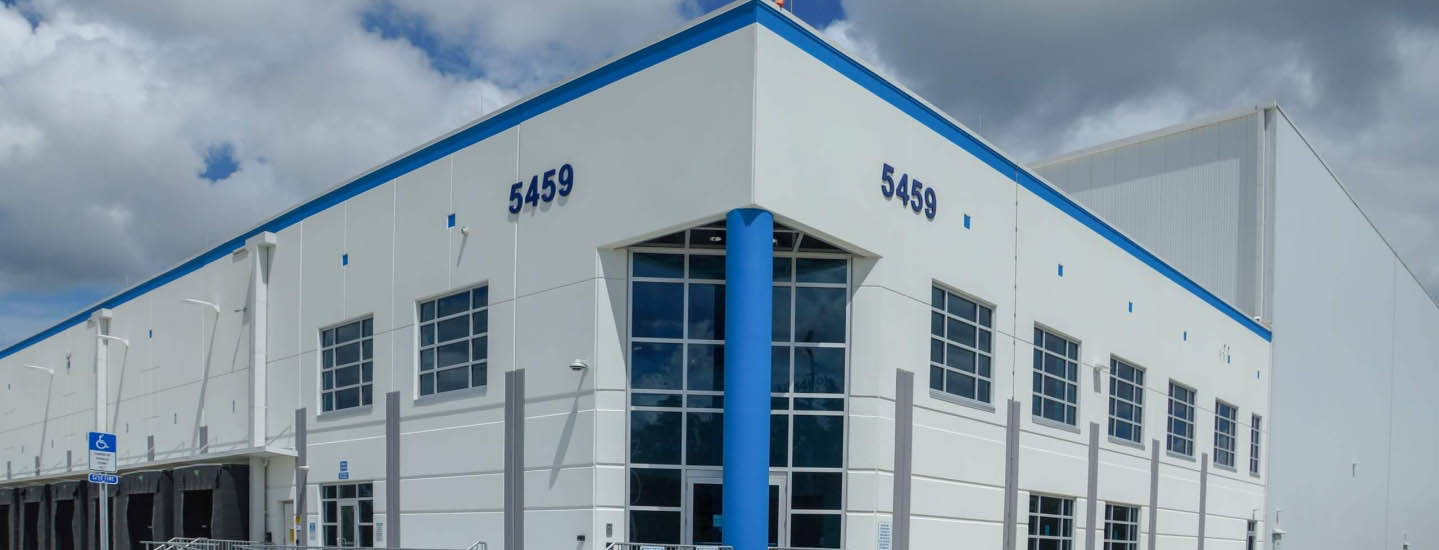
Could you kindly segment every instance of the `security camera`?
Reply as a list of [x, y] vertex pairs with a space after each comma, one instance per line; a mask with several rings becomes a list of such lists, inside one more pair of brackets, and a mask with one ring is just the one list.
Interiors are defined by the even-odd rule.
[[573, 371], [579, 372], [584, 370], [588, 368], [588, 364], [584, 360], [580, 359], [576, 359], [569, 364], [569, 368]]

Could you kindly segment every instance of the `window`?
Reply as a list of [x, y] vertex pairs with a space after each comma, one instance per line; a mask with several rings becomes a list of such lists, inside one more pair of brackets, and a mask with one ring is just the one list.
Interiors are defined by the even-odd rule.
[[322, 410], [326, 412], [370, 405], [372, 401], [373, 363], [373, 318], [366, 318], [321, 331], [321, 364]]
[[1215, 413], [1214, 452], [1214, 460], [1217, 465], [1231, 468], [1235, 465], [1237, 409], [1232, 405], [1216, 399]]
[[1104, 550], [1138, 550], [1139, 524], [1139, 508], [1131, 506], [1108, 504], [1105, 511]]
[[1192, 457], [1194, 452], [1195, 420], [1194, 412], [1196, 391], [1171, 381], [1169, 389], [1168, 430], [1166, 442], [1166, 450], [1184, 456]]
[[355, 483], [353, 484], [323, 485], [321, 489], [324, 537], [324, 545], [331, 547], [347, 547], [374, 548], [373, 492], [371, 483]]
[[421, 396], [487, 386], [488, 289], [483, 286], [419, 303], [419, 390]]
[[992, 309], [938, 287], [932, 287], [932, 294], [930, 357], [930, 388], [985, 403], [990, 403], [991, 385]]
[[1259, 475], [1260, 471], [1260, 460], [1261, 424], [1262, 418], [1258, 415], [1252, 415], [1251, 420], [1251, 429], [1249, 473], [1255, 475]]
[[1142, 442], [1142, 428], [1144, 389], [1144, 371], [1117, 359], [1111, 359], [1110, 371], [1108, 435], [1118, 439], [1138, 443]]
[[[656, 249], [649, 244], [631, 254], [631, 298], [629, 368], [630, 412], [629, 427], [630, 539], [646, 543], [679, 544], [686, 539], [685, 514], [699, 513], [684, 502], [687, 479], [722, 472], [725, 311], [725, 256], [707, 243], [723, 243], [722, 228], [688, 230], [690, 245], [684, 249]], [[771, 542], [775, 546], [838, 548], [842, 538], [843, 460], [846, 406], [848, 258], [777, 252], [774, 258], [773, 286], [770, 460], [773, 474], [787, 476], [788, 541]], [[777, 247], [795, 241], [776, 230]], [[674, 242], [652, 244], [677, 244], [687, 242], [683, 234]]]
[[1068, 425], [1077, 425], [1078, 373], [1078, 343], [1036, 327], [1034, 331], [1034, 361], [1032, 415]]
[[1245, 550], [1255, 550], [1257, 534], [1257, 521], [1252, 519], [1246, 521], [1246, 541]]
[[1029, 499], [1028, 550], [1072, 550], [1073, 511], [1074, 499], [1032, 494]]

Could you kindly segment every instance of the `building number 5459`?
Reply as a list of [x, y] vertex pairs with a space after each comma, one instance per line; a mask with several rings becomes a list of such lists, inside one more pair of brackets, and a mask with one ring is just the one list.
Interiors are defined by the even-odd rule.
[[916, 213], [923, 212], [927, 219], [934, 219], [937, 212], [937, 193], [933, 187], [927, 187], [917, 178], [910, 178], [907, 173], [901, 174], [897, 182], [894, 178], [895, 168], [886, 163], [882, 166], [881, 181], [881, 192], [886, 199], [891, 199], [897, 196], [902, 207], [908, 207]]
[[540, 174], [533, 175], [530, 180], [527, 188], [522, 195], [520, 190], [526, 186], [523, 180], [515, 183], [510, 187], [508, 211], [513, 214], [518, 214], [526, 203], [538, 208], [540, 202], [552, 202], [557, 196], [568, 196], [573, 189], [574, 181], [574, 168], [567, 163], [556, 169], [550, 169]]

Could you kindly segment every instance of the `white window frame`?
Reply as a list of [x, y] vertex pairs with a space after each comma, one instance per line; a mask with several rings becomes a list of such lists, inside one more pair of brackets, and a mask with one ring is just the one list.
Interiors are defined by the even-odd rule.
[[[1040, 378], [1041, 385], [1032, 387], [1031, 397], [1032, 401], [1031, 412], [1033, 418], [1038, 421], [1073, 428], [1078, 427], [1079, 393], [1079, 361], [1081, 344], [1079, 340], [1041, 325], [1034, 325], [1035, 339], [1032, 347], [1036, 353], [1033, 374]], [[1066, 364], [1066, 375], [1063, 379], [1045, 371], [1043, 362], [1043, 357], [1057, 357]], [[1058, 380], [1066, 390], [1066, 396], [1062, 402], [1045, 394], [1042, 382], [1048, 379]], [[1053, 419], [1044, 415], [1044, 403], [1054, 401], [1065, 405], [1067, 413], [1063, 419]], [[1066, 354], [1062, 356], [1047, 349], [1043, 344], [1052, 338], [1065, 342]], [[1068, 356], [1069, 345], [1074, 347], [1073, 357]], [[1074, 374], [1072, 378], [1067, 375], [1072, 368]], [[1071, 392], [1074, 396], [1072, 401], [1068, 396]], [[1034, 405], [1038, 405], [1038, 410], [1034, 410]]]
[[1251, 437], [1250, 446], [1249, 474], [1256, 476], [1260, 474], [1261, 459], [1260, 455], [1262, 434], [1262, 417], [1257, 414], [1251, 414], [1251, 420], [1250, 433]]
[[[1146, 370], [1131, 363], [1111, 356], [1109, 380], [1108, 435], [1118, 441], [1142, 445], [1143, 437], [1144, 399]], [[1135, 420], [1130, 420], [1116, 416], [1117, 405], [1123, 403], [1130, 405], [1135, 412]], [[1116, 435], [1116, 426], [1119, 422], [1133, 426], [1133, 438], [1126, 438]], [[1125, 399], [1117, 395], [1117, 390], [1120, 385], [1132, 386], [1135, 400]], [[1119, 375], [1119, 368], [1122, 365], [1131, 369], [1137, 374], [1133, 380], [1127, 380]]]
[[[1029, 514], [1028, 519], [1031, 531], [1027, 536], [1027, 541], [1032, 545], [1036, 546], [1043, 541], [1052, 540], [1058, 542], [1059, 550], [1072, 550], [1074, 538], [1074, 516], [1075, 498], [1037, 493], [1031, 493], [1029, 500]], [[1057, 534], [1039, 534], [1040, 519], [1045, 517], [1060, 519], [1061, 532]], [[1060, 501], [1060, 515], [1041, 513], [1043, 500], [1051, 499]]]
[[[1117, 503], [1105, 503], [1105, 510], [1103, 536], [1103, 550], [1139, 550], [1139, 532], [1141, 507]], [[1126, 540], [1113, 538], [1114, 532], [1111, 528], [1111, 524], [1122, 524], [1128, 527], [1132, 538]], [[1130, 513], [1128, 518], [1124, 520], [1115, 519], [1115, 512], [1121, 508]]]
[[[472, 392], [484, 392], [488, 386], [489, 330], [489, 313], [492, 302], [489, 298], [488, 283], [480, 283], [420, 299], [415, 302], [415, 394], [419, 400]], [[464, 317], [471, 318], [477, 313], [483, 313], [487, 328], [483, 333], [475, 333], [473, 319], [467, 325], [469, 329], [464, 337], [443, 341], [438, 341], [438, 326], [440, 322]], [[451, 345], [466, 341], [466, 361], [442, 367], [438, 365], [440, 346]], [[443, 371], [462, 370], [468, 370], [468, 386], [443, 391], [439, 391], [439, 373]], [[438, 310], [440, 300], [462, 294], [466, 294], [470, 300], [464, 311], [441, 317]], [[435, 365], [429, 370], [422, 369], [426, 350], [433, 352]], [[475, 360], [472, 347], [477, 340], [483, 341], [484, 357]], [[475, 290], [485, 289], [485, 304], [477, 306], [472, 302]], [[423, 335], [431, 326], [436, 333], [436, 340], [427, 345], [424, 341]], [[424, 306], [432, 304], [435, 309], [435, 316], [428, 320], [424, 320]], [[485, 376], [476, 381], [472, 371], [475, 366], [484, 366]], [[426, 393], [423, 381], [426, 375], [432, 375], [432, 390]]]
[[[1237, 431], [1238, 407], [1222, 400], [1216, 398], [1215, 403], [1214, 443], [1214, 452], [1213, 459], [1216, 466], [1228, 469], [1235, 469], [1237, 449]], [[1224, 415], [1225, 411], [1229, 413], [1228, 417]]]
[[[1197, 390], [1171, 379], [1168, 394], [1168, 409], [1166, 437], [1166, 451], [1172, 454], [1189, 458], [1193, 458], [1196, 439], [1196, 429], [1197, 423], [1196, 414]], [[1188, 419], [1180, 418], [1175, 415], [1178, 407], [1188, 408]], [[1187, 436], [1176, 433], [1175, 428], [1177, 424], [1187, 425]], [[1184, 401], [1175, 397], [1176, 389], [1182, 390], [1188, 394], [1188, 400]], [[1176, 448], [1175, 442], [1181, 442], [1185, 444], [1182, 448]]]
[[[935, 282], [932, 285], [930, 309], [931, 329], [930, 337], [929, 388], [942, 397], [991, 406], [994, 398], [994, 363], [993, 358], [994, 336], [994, 307], [988, 303]], [[951, 321], [974, 328], [976, 333], [975, 344], [971, 345], [949, 338], [947, 334], [935, 334], [934, 323], [937, 315], [942, 323], [941, 332], [946, 332]], [[974, 372], [970, 372], [947, 364], [950, 345], [975, 354]], [[955, 299], [963, 300], [975, 304], [976, 320], [970, 320], [952, 313], [947, 308], [949, 301]], [[952, 375], [973, 378], [974, 395], [970, 396], [950, 391], [948, 381]], [[942, 295], [946, 303], [939, 306], [934, 305], [936, 294]], [[987, 335], [988, 341], [988, 350], [981, 349], [981, 343]], [[934, 375], [937, 368], [941, 377], [937, 382]], [[939, 346], [939, 358], [935, 357], [935, 345]], [[987, 314], [989, 321], [988, 325], [981, 322]], [[982, 374], [981, 370], [989, 370], [989, 375]], [[980, 365], [987, 365], [987, 369], [982, 369]]]
[[[324, 327], [317, 331], [318, 345], [316, 356], [318, 377], [317, 381], [319, 414], [327, 414], [353, 410], [360, 410], [373, 405], [374, 367], [374, 318], [371, 313]], [[353, 366], [359, 370], [358, 383], [341, 387], [332, 383], [330, 388], [325, 389], [325, 376]], [[359, 343], [360, 350], [357, 361], [340, 365], [334, 355], [337, 349], [351, 343]], [[325, 333], [330, 332], [338, 339], [338, 329], [351, 325], [360, 325], [360, 336], [356, 339], [339, 342], [333, 339], [329, 344], [325, 344]], [[338, 406], [338, 392], [355, 387], [359, 395], [357, 405], [342, 408]], [[371, 365], [371, 374], [367, 381], [364, 375], [364, 365], [367, 363]], [[324, 403], [326, 395], [331, 397], [331, 406], [327, 408]], [[366, 343], [369, 344], [370, 357], [365, 357]], [[326, 353], [331, 354], [331, 364], [327, 366]], [[371, 396], [366, 400], [365, 391], [368, 386]], [[369, 334], [364, 330], [368, 324]]]

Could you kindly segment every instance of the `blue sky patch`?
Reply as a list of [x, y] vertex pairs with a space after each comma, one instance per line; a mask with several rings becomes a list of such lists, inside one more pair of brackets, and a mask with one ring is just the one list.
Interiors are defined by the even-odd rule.
[[87, 286], [59, 292], [16, 292], [0, 293], [0, 344], [7, 345], [39, 332], [53, 324], [54, 320], [53, 316], [59, 312], [78, 312], [114, 293], [118, 289], [105, 287]]
[[[790, 11], [806, 23], [821, 30], [835, 21], [846, 17], [840, 0], [786, 0], [786, 10]], [[711, 12], [730, 3], [734, 0], [698, 0], [699, 14], [685, 14], [696, 16]], [[770, 2], [774, 0], [764, 0]]]
[[460, 76], [468, 78], [482, 77], [482, 71], [472, 65], [469, 56], [462, 48], [447, 44], [429, 28], [429, 24], [421, 15], [404, 12], [392, 2], [386, 1], [378, 4], [371, 10], [364, 12], [361, 16], [361, 25], [366, 32], [377, 34], [385, 40], [402, 40], [423, 51], [427, 57], [431, 68], [447, 76]]
[[27, 3], [22, 5], [16, 0], [0, 0], [0, 6], [17, 9], [21, 16], [25, 18], [30, 25], [32, 32], [36, 29], [42, 20], [40, 13], [31, 5]]
[[239, 169], [239, 164], [234, 157], [233, 146], [229, 141], [207, 147], [204, 156], [205, 169], [200, 172], [199, 176], [213, 183], [218, 182], [227, 178]]

